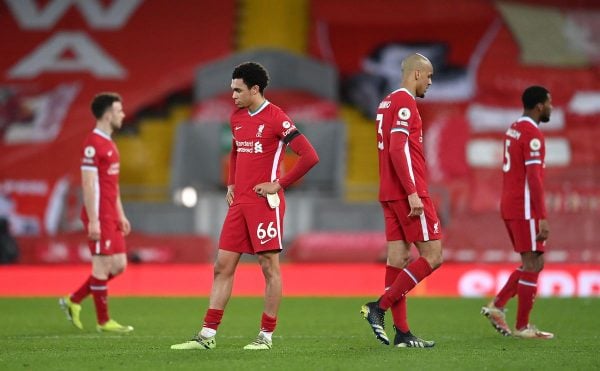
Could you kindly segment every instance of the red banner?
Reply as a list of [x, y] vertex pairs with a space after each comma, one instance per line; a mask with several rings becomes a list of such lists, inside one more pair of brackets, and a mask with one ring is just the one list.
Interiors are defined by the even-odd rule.
[[56, 232], [62, 202], [71, 184], [78, 181], [78, 156], [83, 138], [95, 125], [88, 105], [96, 92], [117, 91], [123, 96], [126, 113], [130, 113], [165, 97], [171, 92], [191, 86], [197, 66], [232, 52], [234, 1], [228, 0], [214, 2], [157, 0], [65, 1], [8, 0], [0, 3], [0, 44], [3, 48], [0, 69], [0, 194], [8, 198], [4, 204], [18, 234], [31, 235]]
[[[129, 260], [135, 263], [205, 263], [212, 262], [217, 249], [209, 236], [177, 234], [179, 235], [154, 235], [134, 232], [126, 237], [127, 249]], [[82, 232], [67, 234], [62, 234], [50, 237], [22, 237], [18, 239], [20, 254], [19, 264], [77, 264], [91, 261], [91, 253], [88, 246], [87, 236]]]
[[[385, 266], [380, 264], [282, 264], [283, 296], [310, 296], [333, 297], [364, 296], [377, 297], [383, 293]], [[213, 266], [208, 264], [189, 265], [143, 264], [129, 266], [124, 274], [110, 283], [110, 295], [161, 296], [208, 296], [211, 290]], [[488, 297], [494, 296], [516, 265], [503, 264], [493, 265], [459, 264], [445, 264], [410, 292], [409, 296]], [[89, 274], [89, 265], [66, 265], [46, 266], [0, 266], [0, 296], [52, 296], [63, 295], [74, 289], [74, 285]], [[538, 283], [538, 295], [542, 297], [600, 297], [600, 265], [548, 265], [541, 274]], [[238, 265], [233, 290], [234, 295], [264, 296], [264, 281], [259, 265], [246, 263]]]

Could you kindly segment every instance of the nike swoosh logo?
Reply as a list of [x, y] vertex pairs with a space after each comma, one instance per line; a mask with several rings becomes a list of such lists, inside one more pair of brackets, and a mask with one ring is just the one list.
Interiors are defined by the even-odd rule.
[[238, 130], [242, 128], [242, 126], [237, 126], [233, 129], [236, 130]]
[[266, 240], [262, 240], [261, 239], [260, 244], [263, 245], [268, 242], [272, 240], [274, 238], [271, 238]]

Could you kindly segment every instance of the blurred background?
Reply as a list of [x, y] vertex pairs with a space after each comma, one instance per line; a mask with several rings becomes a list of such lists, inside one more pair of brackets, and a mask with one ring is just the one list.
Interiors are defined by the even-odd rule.
[[[115, 90], [123, 96], [127, 119], [121, 131], [113, 137], [121, 153], [121, 193], [134, 231], [127, 241], [132, 263], [212, 263], [226, 207], [224, 199], [230, 140], [228, 121], [233, 105], [230, 96], [231, 70], [248, 59], [264, 64], [272, 77], [265, 97], [283, 108], [317, 149], [322, 162], [287, 193], [284, 262], [291, 263], [382, 263], [386, 254], [383, 219], [377, 199], [378, 173], [374, 111], [380, 99], [399, 85], [401, 59], [416, 51], [432, 60], [436, 73], [426, 99], [418, 101], [425, 128], [424, 138], [432, 193], [442, 222], [446, 263], [469, 268], [484, 263], [510, 270], [519, 258], [512, 249], [499, 213], [503, 132], [522, 113], [520, 94], [529, 85], [543, 85], [551, 91], [554, 108], [550, 122], [541, 126], [547, 141], [545, 189], [551, 232], [546, 262], [566, 264], [570, 270], [561, 271], [573, 282], [573, 293], [600, 294], [600, 222], [600, 2], [596, 0], [520, 0], [512, 1], [456, 0], [443, 1], [345, 0], [88, 0], [4, 0], [0, 2], [0, 224], [1, 262], [25, 265], [81, 263], [90, 259], [79, 215], [82, 203], [79, 166], [82, 141], [96, 124], [88, 107], [95, 93]], [[287, 153], [283, 171], [294, 165], [295, 157]]]

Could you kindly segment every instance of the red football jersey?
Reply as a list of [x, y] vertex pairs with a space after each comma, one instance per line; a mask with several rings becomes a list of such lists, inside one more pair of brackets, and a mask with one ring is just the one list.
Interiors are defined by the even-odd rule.
[[536, 123], [530, 117], [520, 117], [505, 133], [504, 140], [503, 185], [501, 203], [501, 213], [503, 219], [540, 219], [545, 217], [545, 211], [543, 203], [543, 194], [532, 194], [527, 177], [527, 166], [540, 166], [538, 182], [543, 186], [543, 173], [545, 154], [545, 144], [543, 135]]
[[[119, 153], [115, 144], [109, 135], [96, 128], [86, 139], [84, 142], [81, 164], [81, 170], [92, 171], [97, 172], [97, 183], [95, 186], [95, 203], [96, 209], [100, 222], [109, 220], [114, 221], [119, 221], [119, 216], [117, 210], [118, 182], [119, 181], [120, 159]], [[81, 218], [86, 222], [88, 221], [87, 213], [84, 204], [81, 214]]]
[[[379, 201], [389, 201], [408, 198], [406, 197], [415, 191], [421, 197], [428, 197], [426, 169], [423, 146], [422, 121], [418, 111], [415, 99], [408, 90], [401, 88], [388, 95], [379, 105], [376, 117], [377, 123], [380, 184], [379, 195]], [[392, 142], [397, 139], [404, 139], [406, 143], [401, 151], [390, 151]], [[405, 189], [401, 177], [406, 177], [406, 181], [410, 183], [413, 189]], [[400, 171], [397, 160], [405, 164], [404, 171]], [[407, 138], [394, 138], [401, 135], [407, 136]]]
[[[241, 203], [247, 203], [264, 202], [264, 198], [260, 197], [253, 191], [253, 187], [260, 183], [274, 181], [280, 178], [280, 165], [283, 159], [288, 142], [297, 130], [294, 124], [286, 114], [277, 106], [265, 100], [262, 106], [254, 113], [245, 108], [236, 110], [232, 115], [230, 121], [233, 140], [232, 150], [236, 154], [233, 183], [235, 187], [234, 192], [234, 204]], [[279, 196], [283, 198], [283, 191], [279, 191]]]

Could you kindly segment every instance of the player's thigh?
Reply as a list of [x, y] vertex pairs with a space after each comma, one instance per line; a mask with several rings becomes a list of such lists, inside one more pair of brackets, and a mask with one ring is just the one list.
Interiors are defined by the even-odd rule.
[[[120, 230], [116, 221], [102, 221], [100, 225], [100, 239], [96, 241], [88, 240], [88, 245], [91, 255], [111, 255], [119, 253], [125, 253], [125, 242], [123, 232]], [[87, 223], [83, 223], [86, 225], [86, 235], [87, 233]]]
[[265, 278], [269, 278], [271, 277], [276, 278], [280, 277], [280, 262], [279, 255], [280, 255], [278, 251], [266, 251], [257, 254], [258, 261], [264, 274]]
[[92, 264], [92, 275], [99, 279], [107, 279], [110, 272], [112, 264], [112, 259], [113, 259], [112, 255], [93, 255], [91, 260]]
[[216, 274], [221, 274], [229, 276], [234, 274], [236, 268], [241, 256], [241, 253], [225, 250], [219, 248], [215, 262], [214, 269]]
[[442, 238], [442, 229], [432, 200], [428, 197], [420, 198], [423, 203], [423, 213], [419, 216], [407, 216], [410, 212], [410, 205], [408, 204], [408, 200], [400, 200], [394, 203], [394, 209], [406, 238], [405, 241], [412, 242], [439, 240]]
[[[384, 207], [384, 215], [386, 215], [386, 237], [388, 240], [403, 240], [409, 243], [411, 242], [435, 240], [441, 239], [442, 235], [440, 222], [431, 199], [426, 197], [421, 199], [424, 206], [424, 213], [417, 217], [409, 217], [410, 210], [410, 206], [407, 199], [396, 200], [387, 202], [388, 211]], [[388, 220], [392, 221], [392, 214], [398, 226], [398, 231], [393, 227], [389, 230], [397, 234], [393, 237], [403, 237], [391, 239], [387, 236]]]
[[521, 253], [522, 267], [524, 271], [533, 272], [539, 272], [543, 269], [544, 263], [543, 252], [535, 251], [529, 251]]
[[251, 242], [243, 211], [244, 204], [237, 204], [229, 207], [226, 217], [224, 221], [219, 240], [219, 249], [225, 250], [238, 253], [252, 253], [252, 249]]
[[512, 242], [514, 251], [518, 253], [531, 252], [545, 252], [545, 241], [536, 241], [536, 236], [539, 231], [539, 222], [533, 219], [527, 220], [522, 220], [516, 219], [514, 220], [505, 220], [505, 224]]
[[112, 255], [111, 271], [112, 275], [121, 273], [126, 269], [127, 263], [127, 257], [126, 253], [122, 252], [123, 253], [117, 253]]
[[421, 241], [414, 242], [417, 248], [421, 257], [425, 258], [433, 269], [435, 269], [441, 265], [443, 261], [442, 246], [441, 240], [437, 240]]
[[397, 205], [401, 201], [381, 201], [381, 205], [383, 213], [385, 226], [385, 233], [387, 241], [405, 241], [406, 239], [400, 220], [397, 214], [399, 208], [401, 209], [403, 205]]
[[283, 221], [285, 210], [285, 201], [282, 199], [279, 206], [273, 209], [269, 207], [266, 201], [253, 204], [248, 204], [244, 209], [244, 214], [254, 254], [267, 251], [280, 252], [283, 248], [282, 242], [283, 238]]

